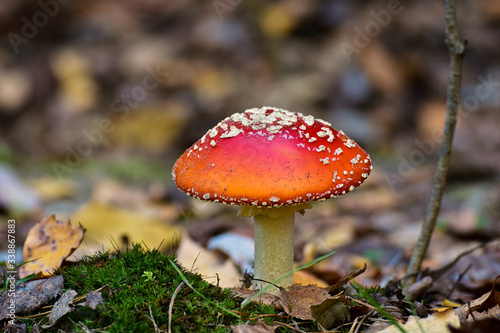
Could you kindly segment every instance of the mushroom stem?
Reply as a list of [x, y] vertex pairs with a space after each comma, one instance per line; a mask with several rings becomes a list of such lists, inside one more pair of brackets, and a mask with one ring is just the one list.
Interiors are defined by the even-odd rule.
[[[294, 218], [295, 212], [291, 213], [275, 218], [260, 214], [254, 216], [254, 233], [255, 243], [254, 266], [254, 277], [264, 281], [273, 282], [285, 275], [293, 271], [294, 255]], [[291, 273], [290, 276], [280, 281], [279, 286], [283, 287], [287, 287], [293, 284], [293, 277]], [[253, 281], [253, 290], [260, 290], [268, 285], [267, 283], [259, 281]], [[272, 287], [270, 293], [279, 293], [278, 288]]]

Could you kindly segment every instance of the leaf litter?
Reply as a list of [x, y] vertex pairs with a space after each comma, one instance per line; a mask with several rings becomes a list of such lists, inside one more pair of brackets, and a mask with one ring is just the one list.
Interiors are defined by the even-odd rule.
[[[403, 291], [400, 279], [389, 284], [387, 288], [375, 290], [372, 296], [377, 306], [373, 306], [359, 299], [360, 294], [351, 286], [351, 281], [366, 271], [366, 264], [362, 269], [348, 273], [334, 284], [326, 288], [321, 288], [315, 285], [305, 285], [295, 284], [285, 289], [281, 287], [279, 296], [264, 293], [253, 301], [274, 305], [278, 311], [282, 310], [288, 315], [298, 320], [305, 321], [315, 321], [325, 330], [330, 330], [342, 325], [348, 324], [352, 319], [356, 320], [351, 325], [360, 325], [363, 320], [369, 328], [368, 332], [400, 332], [401, 326], [407, 333], [427, 332], [467, 332], [458, 330], [453, 331], [453, 327], [492, 327], [497, 324], [496, 319], [500, 314], [500, 292], [496, 290], [494, 285], [490, 291], [479, 298], [462, 304], [444, 299], [441, 306], [435, 301], [424, 304], [410, 299], [421, 299], [424, 294], [427, 300], [432, 299], [433, 295], [428, 293], [433, 282], [447, 276], [452, 268], [463, 258], [469, 256], [476, 250], [491, 248], [493, 244], [484, 244], [472, 248], [460, 254], [451, 262], [435, 270], [422, 271], [418, 281], [409, 287], [412, 298], [408, 298]], [[236, 288], [234, 293], [235, 297], [249, 298], [256, 292], [243, 288]], [[401, 323], [398, 327], [394, 325], [382, 324], [379, 320], [388, 319], [387, 315]], [[357, 324], [358, 318], [363, 318]]]

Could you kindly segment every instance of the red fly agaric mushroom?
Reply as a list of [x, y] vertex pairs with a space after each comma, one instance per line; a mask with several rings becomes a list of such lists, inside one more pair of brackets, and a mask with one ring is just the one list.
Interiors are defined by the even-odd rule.
[[[254, 277], [266, 281], [272, 282], [293, 271], [294, 214], [312, 207], [310, 202], [337, 197], [353, 190], [367, 178], [372, 167], [369, 155], [357, 144], [342, 132], [336, 130], [326, 121], [272, 107], [248, 109], [243, 113], [236, 113], [219, 123], [179, 157], [173, 168], [172, 175], [177, 188], [191, 196], [203, 200], [239, 206], [239, 216], [253, 216], [255, 240]], [[294, 283], [291, 273], [289, 278], [282, 280], [279, 286], [286, 287]], [[254, 281], [254, 291], [264, 287], [261, 281]]]

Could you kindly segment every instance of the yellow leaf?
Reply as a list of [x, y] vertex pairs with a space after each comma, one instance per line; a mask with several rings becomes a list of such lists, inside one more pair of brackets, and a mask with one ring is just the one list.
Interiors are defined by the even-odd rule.
[[273, 5], [269, 5], [265, 10], [260, 18], [259, 22], [262, 30], [264, 34], [271, 37], [278, 38], [286, 36], [293, 28], [296, 24], [296, 20], [292, 12], [285, 5], [281, 4], [277, 4]]
[[430, 311], [438, 313], [442, 313], [447, 311], [454, 308], [451, 306], [443, 306], [445, 307], [434, 308], [430, 310]]
[[181, 228], [177, 226], [171, 225], [159, 219], [141, 214], [132, 210], [120, 208], [100, 203], [91, 202], [78, 209], [73, 215], [72, 220], [80, 222], [87, 230], [85, 237], [85, 246], [83, 246], [75, 252], [74, 258], [79, 258], [83, 255], [87, 255], [95, 251], [105, 251], [112, 248], [112, 241], [119, 245], [128, 245], [126, 243], [140, 243], [144, 244], [150, 248], [158, 248], [162, 243], [162, 249], [169, 249], [181, 238]]
[[42, 200], [47, 201], [54, 201], [59, 199], [70, 198], [74, 196], [76, 192], [76, 184], [74, 181], [67, 179], [62, 179], [43, 177], [32, 182], [32, 186]]
[[[460, 322], [458, 317], [455, 313], [453, 309], [449, 309], [443, 312], [437, 312], [425, 318], [419, 318], [417, 323], [417, 319], [413, 316], [409, 317], [407, 323], [402, 326], [407, 333], [435, 332], [448, 332], [448, 324], [456, 327], [460, 326]], [[397, 327], [393, 325], [379, 332], [380, 333], [399, 333], [400, 331]], [[423, 329], [421, 331], [420, 325]]]
[[293, 276], [293, 280], [294, 284], [300, 284], [305, 286], [308, 285], [316, 285], [321, 288], [325, 288], [329, 285], [323, 280], [317, 277], [313, 274], [304, 270], [300, 270], [302, 271], [298, 271], [294, 272]]
[[144, 150], [148, 152], [155, 153], [162, 152], [171, 145], [174, 140], [178, 138], [182, 130], [187, 117], [188, 111], [184, 105], [179, 103], [170, 103], [166, 105], [153, 105], [139, 106], [132, 112], [126, 115], [123, 115], [123, 119], [118, 118], [113, 124], [113, 130], [110, 134], [111, 141], [119, 147]]
[[462, 304], [457, 303], [449, 300], [447, 299], [446, 299], [441, 302], [441, 305], [448, 307], [450, 307], [459, 308]]
[[64, 260], [79, 246], [83, 238], [85, 230], [82, 226], [75, 226], [71, 225], [70, 221], [64, 221], [56, 220], [55, 215], [53, 215], [43, 219], [29, 230], [24, 246], [25, 261], [29, 261], [35, 259], [39, 259], [32, 262], [22, 265], [19, 270], [20, 279], [33, 273], [37, 274], [41, 272], [42, 277], [52, 276], [55, 270], [59, 268]]
[[91, 65], [83, 55], [75, 50], [67, 48], [56, 53], [51, 62], [52, 68], [57, 79], [59, 80], [62, 98], [69, 103], [68, 110], [77, 111], [87, 111], [93, 107], [97, 101], [98, 91], [95, 81], [91, 74], [89, 69]]

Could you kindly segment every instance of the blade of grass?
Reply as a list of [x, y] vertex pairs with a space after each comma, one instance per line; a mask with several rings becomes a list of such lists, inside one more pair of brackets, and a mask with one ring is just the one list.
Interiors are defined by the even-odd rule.
[[401, 326], [399, 322], [395, 319], [376, 301], [362, 286], [357, 283], [353, 281], [353, 284], [356, 289], [360, 295], [368, 301], [379, 313], [393, 324], [399, 331], [403, 333], [407, 333], [407, 331]]
[[242, 319], [240, 315], [224, 307], [209, 299], [199, 291], [193, 287], [180, 268], [169, 258], [168, 259], [169, 262], [177, 272], [182, 279], [185, 284], [204, 300], [210, 304], [211, 304], [225, 312], [231, 315], [240, 319]]

